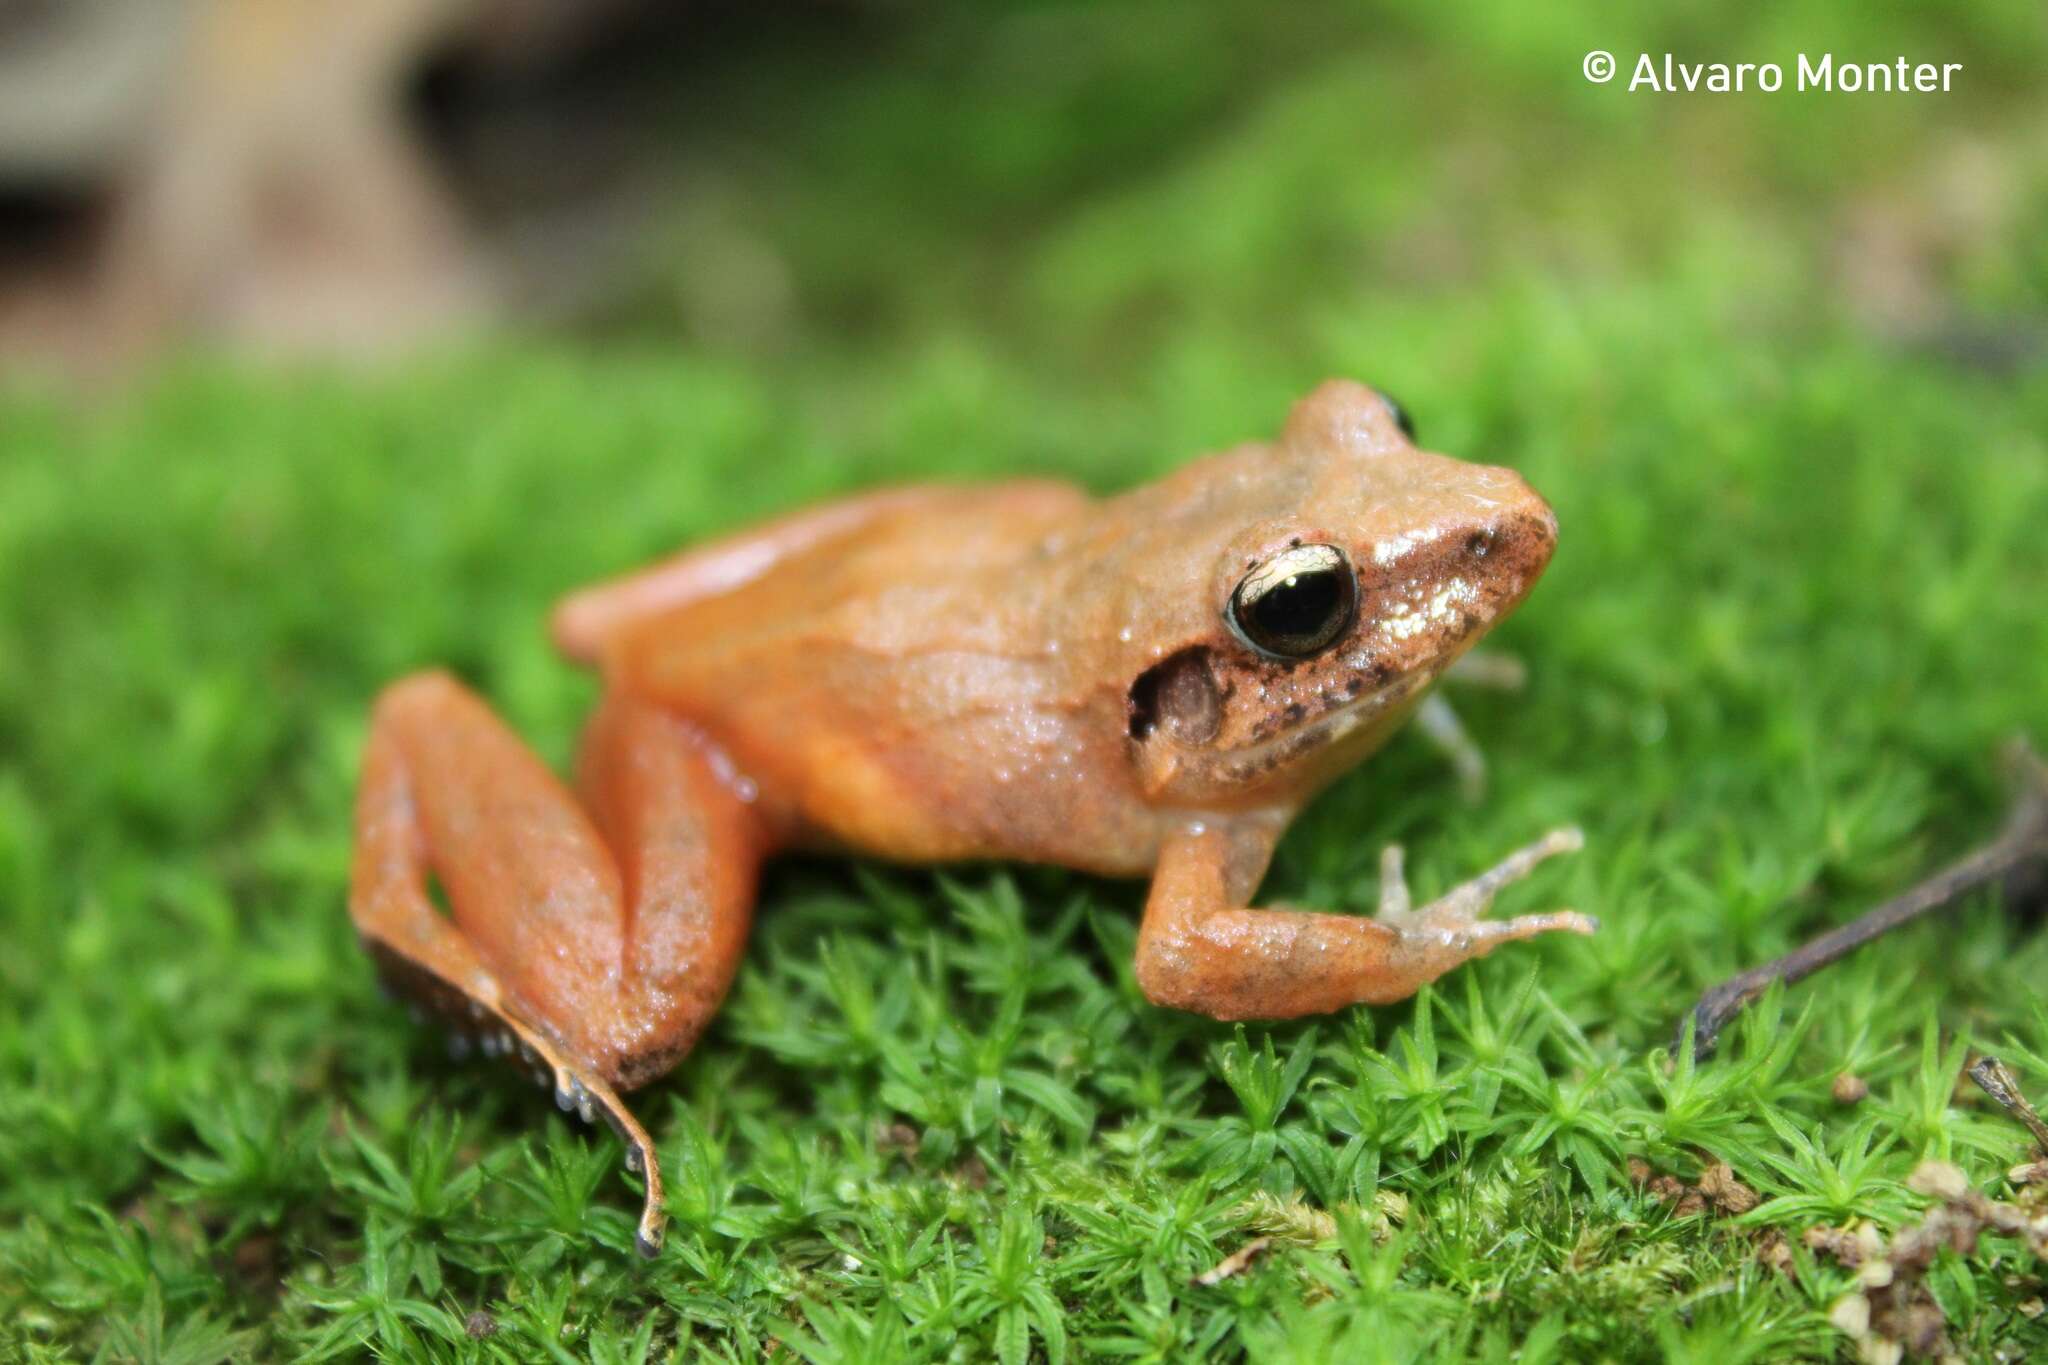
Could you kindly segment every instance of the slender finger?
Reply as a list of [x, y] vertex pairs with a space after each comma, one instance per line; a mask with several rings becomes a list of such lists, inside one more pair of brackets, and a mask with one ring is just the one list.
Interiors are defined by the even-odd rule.
[[1600, 925], [1598, 917], [1571, 910], [1559, 910], [1550, 912], [1521, 916], [1507, 921], [1485, 921], [1478, 927], [1490, 930], [1498, 929], [1501, 940], [1520, 940], [1551, 932], [1567, 932], [1589, 937], [1598, 932]]
[[1380, 868], [1380, 894], [1378, 915], [1382, 918], [1391, 918], [1409, 914], [1412, 909], [1412, 900], [1405, 876], [1405, 852], [1400, 844], [1389, 844], [1382, 849]]
[[1543, 862], [1552, 857], [1581, 849], [1584, 843], [1583, 832], [1575, 826], [1555, 829], [1535, 842], [1512, 853], [1499, 864], [1455, 888], [1439, 901], [1447, 910], [1475, 917], [1484, 911], [1500, 889], [1524, 878]]

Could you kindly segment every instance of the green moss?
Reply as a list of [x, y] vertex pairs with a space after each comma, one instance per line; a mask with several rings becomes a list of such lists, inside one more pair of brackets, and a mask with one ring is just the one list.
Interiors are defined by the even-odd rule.
[[[2016, 730], [2048, 738], [2048, 372], [2039, 364], [2048, 173], [2034, 126], [2040, 26], [1974, 10], [1953, 25], [1794, 4], [1737, 31], [1669, 6], [1528, 8], [1482, 10], [1019, 5], [878, 27], [856, 61], [831, 46], [753, 49], [678, 109], [709, 174], [622, 307], [596, 334], [506, 338], [380, 376], [279, 375], [193, 362], [101, 412], [17, 396], [0, 414], [0, 1354], [32, 1358], [755, 1359], [773, 1339], [804, 1359], [1568, 1359], [1831, 1357], [1824, 1312], [1847, 1276], [1800, 1253], [1786, 1275], [1762, 1265], [1747, 1226], [1672, 1217], [1626, 1178], [1630, 1156], [1684, 1176], [1723, 1158], [1767, 1197], [1752, 1225], [1913, 1217], [1904, 1174], [1934, 1154], [1989, 1182], [2023, 1150], [2017, 1127], [1950, 1098], [1968, 1045], [2007, 1050], [2048, 1093], [2048, 943], [1984, 905], [1881, 945], [1751, 1013], [1711, 1065], [1669, 1068], [1670, 1027], [1702, 985], [1858, 911], [1974, 841], [1998, 816], [1993, 748]], [[1600, 937], [1505, 950], [1412, 1005], [1242, 1033], [1145, 1006], [1128, 976], [1137, 888], [1023, 868], [913, 872], [805, 862], [775, 872], [735, 997], [694, 1058], [639, 1100], [672, 1179], [669, 1252], [638, 1262], [618, 1152], [500, 1071], [444, 1060], [439, 1038], [378, 995], [342, 911], [354, 759], [373, 690], [406, 668], [450, 663], [560, 762], [593, 687], [548, 654], [538, 622], [554, 594], [690, 539], [809, 499], [900, 477], [1055, 473], [1114, 488], [1276, 426], [1289, 399], [1330, 373], [1398, 392], [1434, 446], [1521, 467], [1560, 509], [1561, 554], [1499, 642], [1531, 665], [1526, 693], [1463, 699], [1495, 781], [1476, 809], [1422, 744], [1406, 738], [1325, 797], [1287, 840], [1266, 894], [1345, 907], [1369, 905], [1379, 845], [1405, 840], [1420, 890], [1438, 889], [1555, 822], [1584, 824], [1590, 849], [1512, 893], [1508, 909], [1567, 903], [1602, 916]], [[1629, 97], [1579, 80], [1586, 48], [1785, 58], [1800, 46], [1968, 63], [1958, 94], [1894, 103]], [[2019, 1305], [2039, 1274], [1991, 1241], [1936, 1279], [1966, 1355], [2048, 1350]], [[1878, 260], [1936, 302], [1912, 327], [1877, 327], [1861, 229], [1925, 244]], [[1243, 1275], [1205, 1288], [1190, 1277], [1276, 1227], [1277, 1245]], [[1828, 1095], [1844, 1068], [1872, 1084], [1855, 1110]]]

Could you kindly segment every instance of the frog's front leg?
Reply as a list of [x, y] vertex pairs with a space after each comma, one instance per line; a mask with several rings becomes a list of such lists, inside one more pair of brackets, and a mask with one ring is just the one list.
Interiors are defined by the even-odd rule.
[[[1416, 711], [1414, 723], [1419, 733], [1451, 763], [1464, 801], [1476, 805], [1485, 797], [1489, 771], [1483, 750], [1465, 729], [1457, 713], [1440, 690], [1426, 696]], [[1476, 649], [1460, 657], [1444, 675], [1444, 682], [1518, 693], [1527, 685], [1527, 668], [1518, 657], [1489, 649]]]
[[1267, 865], [1278, 829], [1256, 821], [1190, 825], [1167, 840], [1154, 876], [1139, 935], [1136, 964], [1139, 985], [1152, 1001], [1223, 1019], [1286, 1018], [1403, 999], [1459, 964], [1487, 953], [1500, 943], [1558, 930], [1591, 933], [1596, 926], [1589, 917], [1565, 910], [1496, 922], [1478, 919], [1500, 888], [1524, 876], [1545, 858], [1581, 846], [1577, 830], [1558, 830], [1420, 909], [1410, 909], [1397, 848], [1383, 862], [1381, 912], [1373, 918], [1283, 908], [1248, 909], [1247, 903]]
[[[629, 698], [609, 697], [588, 726], [579, 758], [580, 803], [480, 699], [443, 674], [422, 674], [387, 688], [375, 707], [359, 795], [350, 903], [352, 918], [388, 980], [482, 1038], [486, 1051], [516, 1053], [553, 1084], [559, 1104], [607, 1118], [645, 1178], [646, 1197], [637, 1237], [643, 1255], [658, 1250], [662, 1229], [661, 1182], [652, 1142], [616, 1094], [654, 1079], [681, 1059], [721, 1002], [740, 958], [765, 840], [756, 814], [731, 788], [708, 741], [683, 720]], [[444, 891], [451, 914], [437, 911], [427, 888], [430, 874]]]

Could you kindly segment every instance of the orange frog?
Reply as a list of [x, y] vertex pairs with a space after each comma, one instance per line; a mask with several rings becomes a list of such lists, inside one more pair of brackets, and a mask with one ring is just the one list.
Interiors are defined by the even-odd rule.
[[663, 1075], [687, 1053], [727, 993], [744, 946], [762, 858], [780, 848], [838, 849], [902, 860], [1018, 859], [1151, 880], [1137, 944], [1136, 978], [1150, 1000], [1224, 1019], [1288, 1017], [1398, 999], [1503, 941], [1594, 926], [1571, 912], [1481, 921], [1494, 892], [1580, 837], [1561, 829], [1424, 907], [1411, 908], [1396, 849], [1388, 850], [1376, 917], [1249, 906], [1280, 835], [1312, 795], [1378, 747], [1449, 665], [1531, 590], [1556, 542], [1553, 513], [1516, 473], [1419, 451], [1397, 406], [1361, 385], [1330, 381], [1295, 407], [1277, 444], [1248, 444], [1190, 464], [1162, 481], [1103, 501], [1055, 482], [893, 489], [806, 511], [570, 596], [552, 617], [559, 647], [602, 671], [606, 692], [583, 737], [572, 791], [471, 693], [440, 672], [397, 681], [377, 701], [362, 770], [350, 910], [386, 977], [551, 1079], [559, 1104], [608, 1119], [646, 1183], [639, 1249], [652, 1256], [662, 1237], [661, 1184], [651, 1141], [617, 1096]]

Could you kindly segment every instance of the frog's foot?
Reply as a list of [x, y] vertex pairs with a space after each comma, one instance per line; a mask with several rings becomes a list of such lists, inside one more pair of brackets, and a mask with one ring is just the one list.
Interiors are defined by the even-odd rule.
[[600, 1115], [624, 1145], [627, 1170], [641, 1175], [644, 1186], [643, 1205], [635, 1236], [636, 1249], [643, 1258], [653, 1259], [661, 1250], [665, 1230], [664, 1193], [657, 1155], [650, 1137], [612, 1088], [593, 1072], [582, 1070], [558, 1057], [549, 1062], [555, 1102], [564, 1112], [574, 1110], [585, 1123]]
[[465, 990], [385, 941], [365, 937], [382, 979], [397, 993], [438, 1013], [450, 1029], [450, 1050], [459, 1060], [473, 1048], [488, 1056], [501, 1056], [552, 1092], [557, 1106], [589, 1123], [601, 1116], [624, 1145], [626, 1169], [640, 1175], [644, 1183], [643, 1205], [636, 1229], [636, 1249], [645, 1258], [657, 1256], [664, 1238], [663, 1183], [652, 1139], [612, 1088], [598, 1073], [571, 1060], [565, 1049], [503, 1007], [496, 984], [480, 977], [475, 991]]
[[1417, 973], [1434, 977], [1465, 961], [1484, 955], [1500, 944], [1559, 930], [1591, 935], [1599, 926], [1593, 917], [1565, 909], [1500, 921], [1480, 920], [1499, 890], [1525, 877], [1548, 858], [1582, 849], [1585, 837], [1576, 826], [1556, 829], [1419, 909], [1414, 908], [1405, 878], [1403, 849], [1391, 844], [1382, 852], [1380, 904], [1374, 920], [1398, 934], [1397, 954]]

